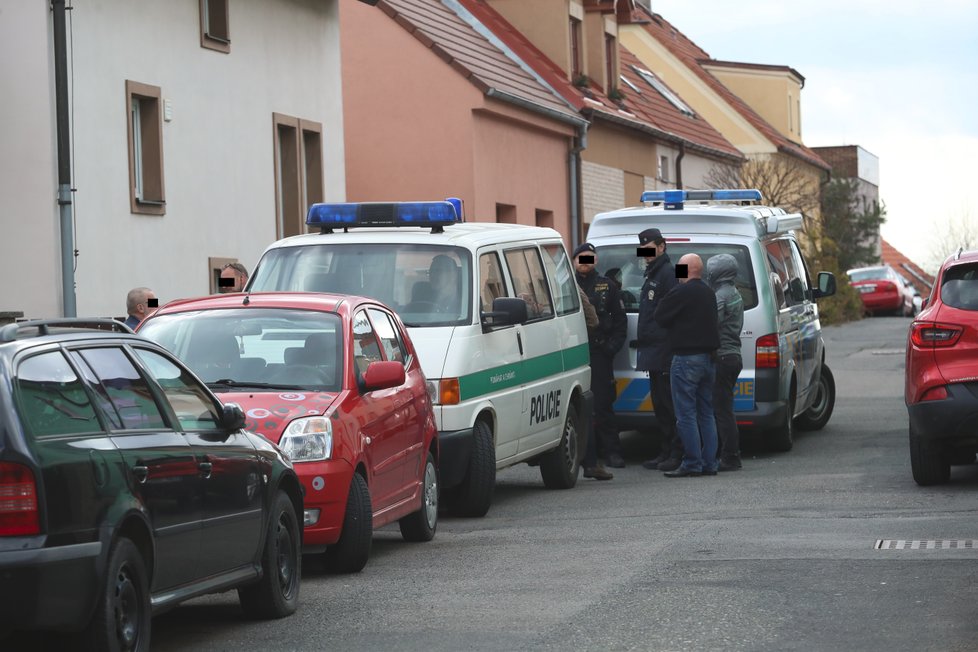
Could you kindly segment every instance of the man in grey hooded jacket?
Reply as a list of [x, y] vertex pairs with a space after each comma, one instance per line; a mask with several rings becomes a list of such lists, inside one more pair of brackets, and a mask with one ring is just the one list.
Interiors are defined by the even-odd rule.
[[739, 433], [733, 410], [733, 395], [739, 374], [743, 367], [741, 353], [741, 334], [744, 318], [744, 305], [741, 295], [735, 286], [738, 269], [737, 260], [730, 254], [719, 254], [711, 257], [707, 263], [707, 281], [716, 294], [720, 343], [717, 353], [716, 370], [713, 398], [713, 405], [719, 442], [719, 471], [731, 471], [740, 469], [742, 465], [739, 447]]

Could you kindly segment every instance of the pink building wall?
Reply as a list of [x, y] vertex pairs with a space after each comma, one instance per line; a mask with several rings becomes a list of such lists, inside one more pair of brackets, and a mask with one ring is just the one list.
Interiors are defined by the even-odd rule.
[[571, 126], [490, 98], [423, 43], [375, 7], [353, 2], [341, 4], [340, 14], [347, 193], [347, 201], [426, 200], [457, 196], [464, 200], [467, 221], [496, 221], [496, 203], [516, 206], [517, 222], [534, 225], [537, 209], [552, 211], [555, 227], [570, 245], [568, 152], [574, 132]]

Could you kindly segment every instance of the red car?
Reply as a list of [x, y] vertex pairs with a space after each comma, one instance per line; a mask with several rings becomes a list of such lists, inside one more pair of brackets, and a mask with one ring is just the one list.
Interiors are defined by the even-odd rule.
[[859, 293], [865, 312], [872, 314], [886, 313], [907, 317], [913, 316], [915, 312], [913, 286], [902, 276], [888, 265], [852, 269], [847, 271], [851, 286]]
[[948, 258], [942, 265], [929, 298], [910, 328], [906, 352], [905, 399], [909, 413], [911, 466], [914, 479], [920, 486], [948, 482], [950, 475], [950, 465], [973, 463], [978, 452], [978, 251], [970, 251]]
[[254, 293], [224, 295], [170, 302], [140, 324], [138, 333], [165, 346], [187, 364], [224, 402], [240, 404], [247, 416], [246, 428], [276, 442], [293, 463], [304, 489], [304, 553], [325, 552], [327, 565], [336, 572], [357, 572], [364, 566], [369, 555], [373, 530], [398, 520], [403, 537], [410, 541], [428, 541], [435, 535], [438, 509], [437, 463], [439, 450], [431, 403], [413, 344], [398, 316], [379, 302], [355, 296], [295, 293]]

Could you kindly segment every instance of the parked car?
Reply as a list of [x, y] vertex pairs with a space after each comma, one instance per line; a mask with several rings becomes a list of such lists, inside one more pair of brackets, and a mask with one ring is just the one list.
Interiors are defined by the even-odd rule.
[[304, 293], [257, 293], [216, 296], [170, 302], [140, 324], [138, 332], [168, 348], [194, 370], [222, 400], [242, 405], [247, 415], [246, 427], [277, 443], [293, 462], [304, 489], [305, 553], [325, 552], [326, 564], [337, 573], [361, 571], [368, 558], [374, 529], [397, 521], [406, 541], [430, 541], [435, 535], [438, 512], [438, 445], [431, 403], [415, 348], [398, 317], [384, 305], [361, 297]]
[[613, 362], [617, 387], [616, 416], [621, 428], [649, 429], [655, 421], [647, 373], [636, 371], [638, 310], [645, 272], [644, 257], [637, 257], [638, 233], [651, 226], [659, 228], [667, 243], [667, 252], [673, 265], [686, 253], [697, 253], [705, 263], [716, 254], [731, 254], [738, 263], [736, 286], [744, 300], [744, 326], [741, 334], [743, 367], [735, 387], [734, 408], [738, 426], [762, 432], [771, 450], [786, 451], [792, 448], [795, 429], [814, 430], [824, 428], [833, 413], [835, 398], [835, 380], [825, 361], [825, 348], [816, 300], [835, 294], [836, 282], [833, 273], [820, 271], [813, 280], [794, 231], [803, 229], [803, 217], [776, 207], [741, 204], [761, 201], [761, 192], [751, 189], [650, 191], [641, 196], [646, 205], [597, 214], [588, 231], [588, 241], [596, 246], [600, 274], [613, 270], [621, 277], [622, 295], [628, 317], [629, 348], [620, 350]]
[[905, 377], [905, 400], [909, 415], [909, 438], [912, 475], [920, 486], [947, 482], [950, 477], [950, 465], [974, 462], [978, 447], [978, 250], [958, 253], [945, 261], [937, 275], [930, 297], [910, 328], [906, 352]]
[[866, 313], [873, 314], [893, 314], [908, 317], [914, 315], [914, 288], [910, 282], [888, 265], [851, 269], [847, 271], [851, 286], [856, 289], [860, 296]]
[[92, 330], [93, 320], [59, 320], [10, 324], [0, 330], [0, 629], [57, 629], [82, 631], [85, 642], [95, 650], [149, 650], [152, 614], [202, 594], [237, 589], [246, 615], [261, 618], [281, 617], [295, 612], [300, 588], [302, 525], [297, 516], [302, 507], [301, 487], [290, 463], [271, 442], [243, 430], [245, 419], [240, 406], [222, 404], [185, 366], [160, 346], [135, 335], [121, 323], [105, 320]]

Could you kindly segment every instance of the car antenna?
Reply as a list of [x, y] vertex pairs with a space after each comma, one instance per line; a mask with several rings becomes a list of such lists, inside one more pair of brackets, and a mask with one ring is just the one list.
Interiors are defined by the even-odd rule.
[[250, 290], [245, 296], [243, 300], [242, 305], [245, 306], [249, 305], [250, 301]]

